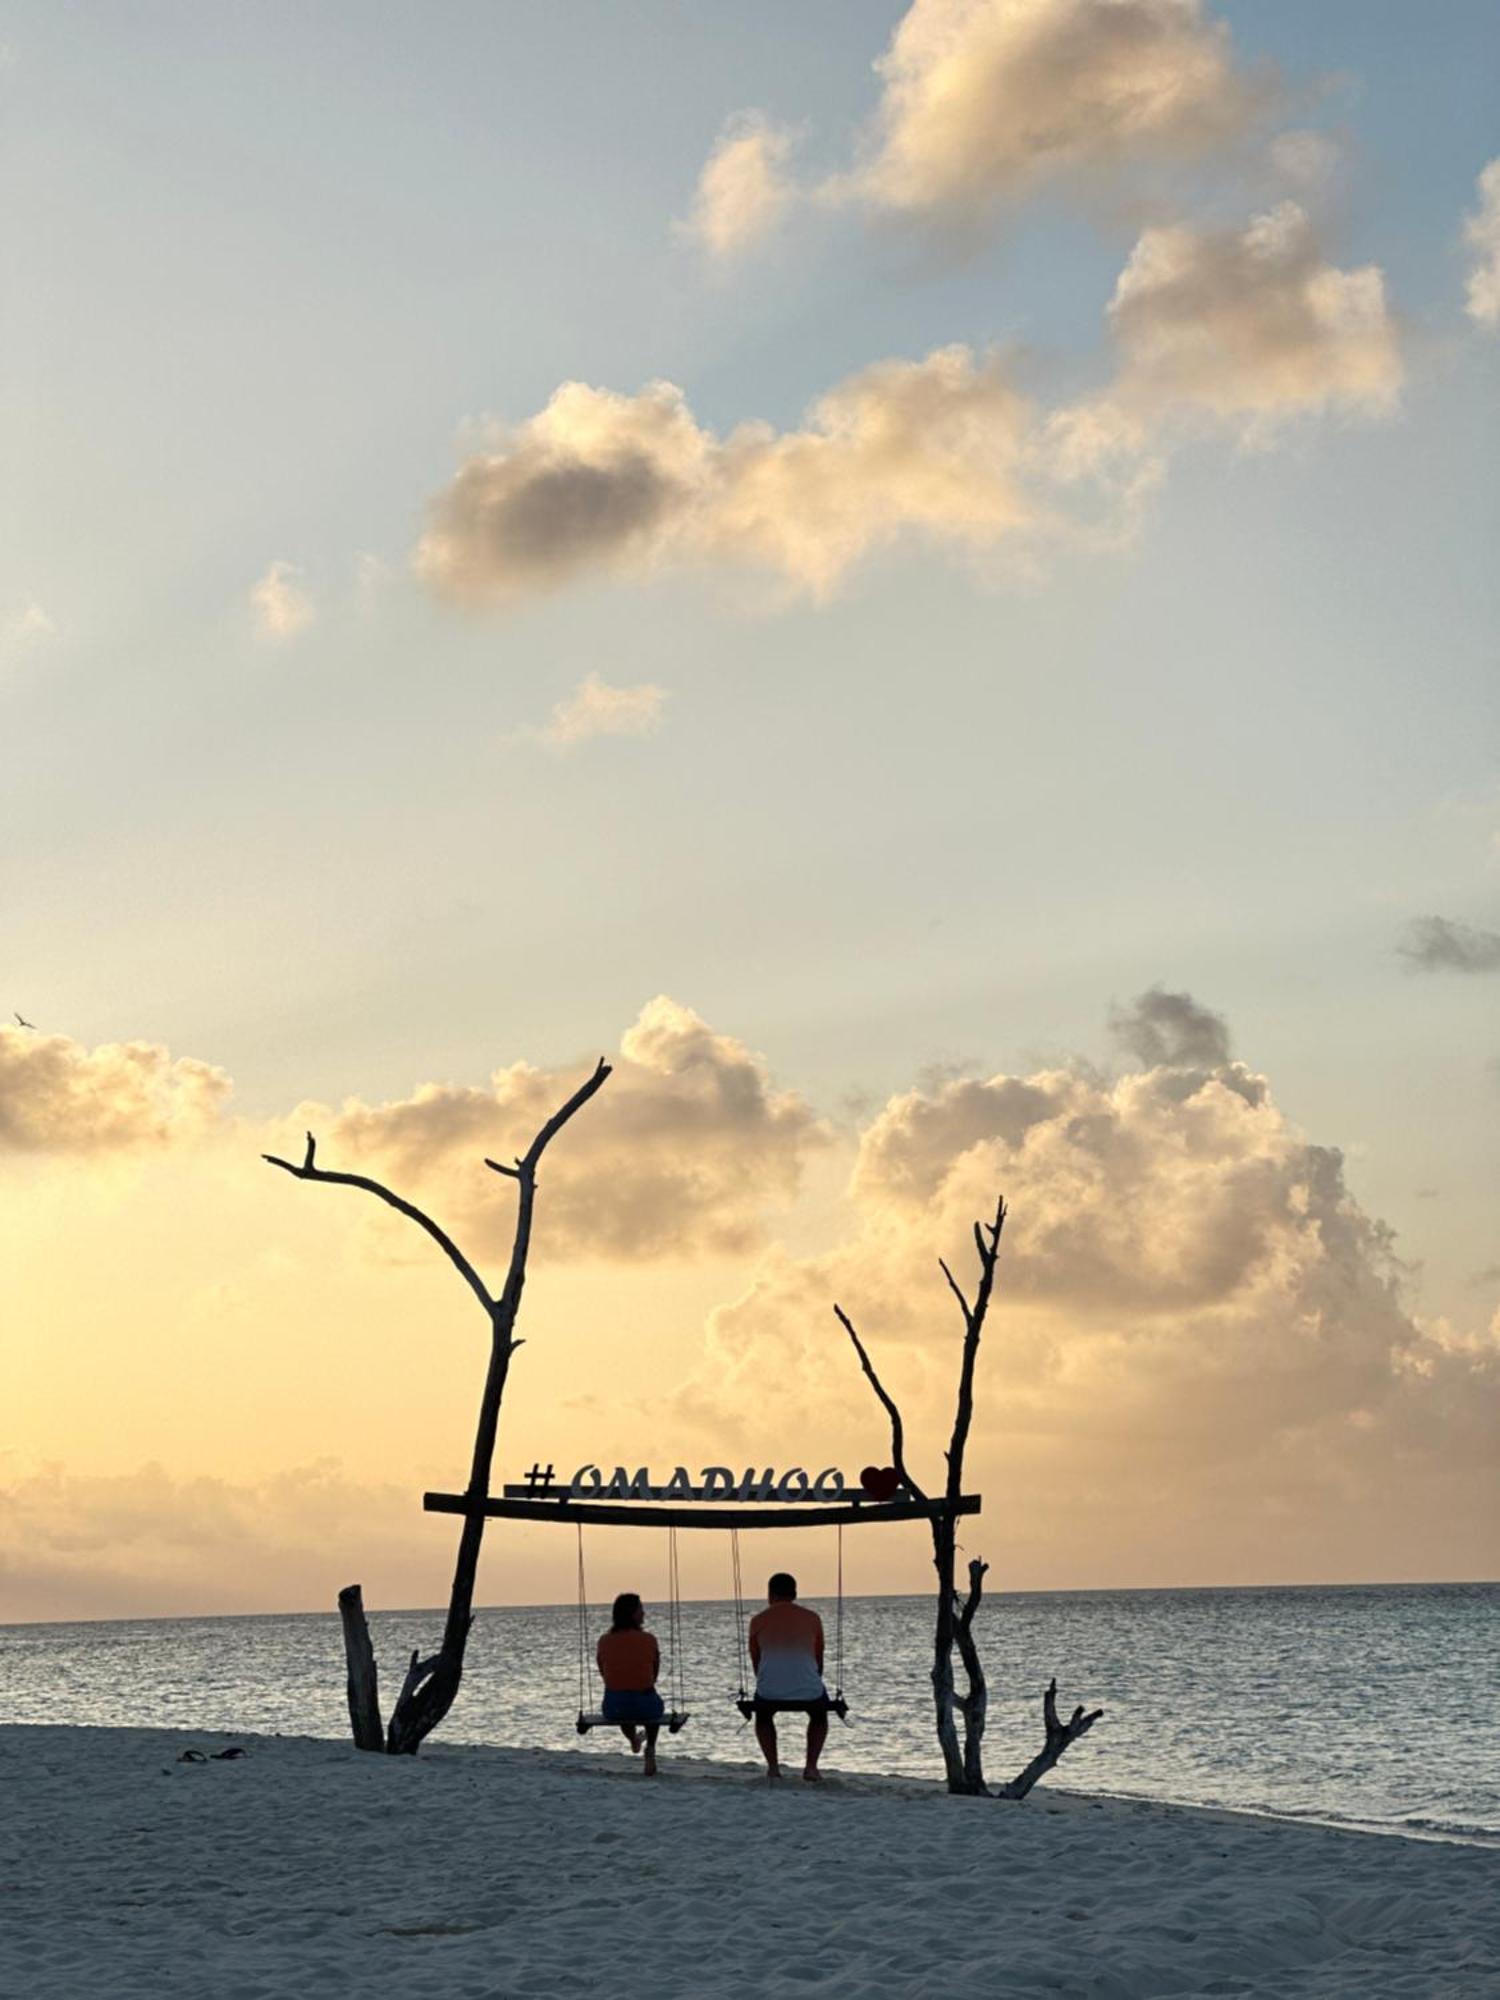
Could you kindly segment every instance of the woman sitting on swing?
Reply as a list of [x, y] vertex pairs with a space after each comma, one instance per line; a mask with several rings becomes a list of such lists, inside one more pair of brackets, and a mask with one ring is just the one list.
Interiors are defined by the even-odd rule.
[[654, 1776], [657, 1771], [655, 1751], [659, 1727], [666, 1710], [656, 1687], [661, 1655], [655, 1637], [645, 1629], [643, 1604], [638, 1594], [626, 1592], [613, 1599], [611, 1628], [599, 1638], [595, 1657], [605, 1689], [601, 1711], [607, 1721], [618, 1724], [635, 1754], [641, 1750], [644, 1729], [643, 1775]]

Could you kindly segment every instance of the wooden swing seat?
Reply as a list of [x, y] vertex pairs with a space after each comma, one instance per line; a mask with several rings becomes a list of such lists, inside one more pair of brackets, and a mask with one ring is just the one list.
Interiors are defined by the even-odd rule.
[[[849, 1705], [845, 1697], [841, 1693], [829, 1698], [828, 1712], [847, 1724]], [[734, 1705], [747, 1722], [753, 1720], [755, 1715], [755, 1701], [753, 1697], [741, 1693]], [[794, 1707], [787, 1711], [793, 1713], [800, 1712]]]
[[[578, 1734], [585, 1735], [595, 1728], [604, 1727], [609, 1728], [628, 1727], [643, 1729], [647, 1726], [644, 1722], [622, 1722], [605, 1717], [601, 1712], [579, 1712], [575, 1726]], [[689, 1712], [669, 1711], [660, 1718], [658, 1725], [672, 1735], [678, 1734], [690, 1719]]]

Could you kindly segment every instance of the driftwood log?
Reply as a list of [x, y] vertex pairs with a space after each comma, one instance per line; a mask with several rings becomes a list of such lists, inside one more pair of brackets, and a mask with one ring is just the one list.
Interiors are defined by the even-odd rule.
[[438, 1651], [424, 1658], [414, 1650], [388, 1724], [381, 1735], [375, 1663], [359, 1586], [349, 1586], [338, 1596], [346, 1650], [351, 1727], [357, 1747], [411, 1755], [451, 1709], [462, 1678], [500, 1409], [513, 1355], [522, 1342], [514, 1337], [525, 1281], [535, 1202], [537, 1167], [549, 1143], [604, 1084], [612, 1070], [601, 1058], [592, 1074], [539, 1130], [525, 1153], [508, 1166], [486, 1158], [488, 1168], [517, 1183], [517, 1211], [507, 1276], [499, 1293], [492, 1297], [475, 1267], [444, 1229], [415, 1205], [370, 1177], [319, 1168], [314, 1135], [307, 1133], [305, 1155], [300, 1163], [265, 1154], [266, 1161], [300, 1180], [356, 1188], [373, 1195], [418, 1225], [439, 1247], [481, 1305], [490, 1328], [489, 1359], [477, 1426], [448, 1610]]

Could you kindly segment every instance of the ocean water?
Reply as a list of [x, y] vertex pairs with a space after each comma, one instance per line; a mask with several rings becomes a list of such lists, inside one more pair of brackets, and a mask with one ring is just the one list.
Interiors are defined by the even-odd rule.
[[[1017, 1771], [1041, 1745], [1041, 1691], [1054, 1673], [1065, 1712], [1078, 1700], [1106, 1712], [1047, 1782], [1061, 1787], [1341, 1823], [1399, 1834], [1500, 1842], [1500, 1584], [1014, 1594], [987, 1597], [978, 1627], [990, 1691], [985, 1767], [993, 1784]], [[336, 1614], [0, 1626], [0, 1719], [19, 1722], [139, 1725], [341, 1736], [347, 1733], [342, 1642]], [[829, 1768], [940, 1776], [927, 1677], [932, 1615], [929, 1597], [871, 1597], [845, 1601], [842, 1682], [852, 1707], [849, 1727], [833, 1723], [826, 1760]], [[576, 1749], [579, 1675], [576, 1606], [481, 1609], [474, 1623], [462, 1693], [442, 1732], [443, 1740]], [[681, 1663], [666, 1663], [674, 1687], [679, 1670], [693, 1719], [667, 1751], [732, 1760], [755, 1758], [754, 1738], [731, 1705], [740, 1680], [735, 1612], [728, 1601], [683, 1605]], [[388, 1706], [412, 1647], [430, 1651], [441, 1629], [439, 1612], [373, 1613], [370, 1620]], [[586, 1740], [590, 1754], [621, 1754], [620, 1737], [601, 1730]], [[835, 1607], [808, 1598], [824, 1614], [834, 1677]], [[666, 1643], [666, 1611], [654, 1606], [650, 1621]]]

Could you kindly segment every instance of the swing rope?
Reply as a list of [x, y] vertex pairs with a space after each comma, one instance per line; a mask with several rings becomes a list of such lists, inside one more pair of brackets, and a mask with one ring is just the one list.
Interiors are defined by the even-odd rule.
[[738, 1527], [730, 1529], [732, 1566], [732, 1578], [737, 1639], [738, 1691], [737, 1704], [748, 1717], [749, 1703], [746, 1687], [748, 1672], [748, 1651], [742, 1577], [741, 1557]]
[[843, 1526], [841, 1522], [837, 1528], [837, 1589], [836, 1612], [836, 1685], [835, 1698], [841, 1701], [843, 1697], [844, 1637], [844, 1571]]
[[588, 1610], [582, 1522], [576, 1524], [577, 1540], [577, 1581], [578, 1603], [577, 1621], [578, 1639], [578, 1715], [581, 1724], [588, 1710], [590, 1689], [589, 1672], [589, 1648], [588, 1643], [590, 1622]]
[[686, 1716], [685, 1668], [683, 1652], [680, 1569], [680, 1557], [677, 1528], [673, 1526], [668, 1529], [669, 1583], [669, 1642], [671, 1650], [671, 1667], [670, 1680], [674, 1693], [673, 1708], [676, 1713]]

